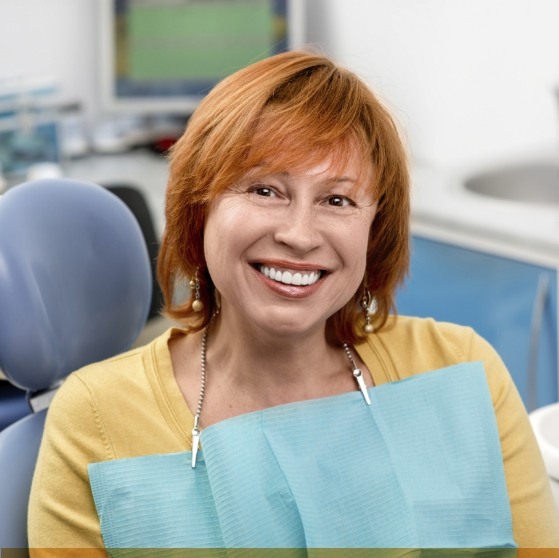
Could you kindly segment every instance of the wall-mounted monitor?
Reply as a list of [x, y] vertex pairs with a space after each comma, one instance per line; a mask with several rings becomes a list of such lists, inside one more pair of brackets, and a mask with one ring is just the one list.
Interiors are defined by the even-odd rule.
[[193, 111], [203, 97], [221, 79], [252, 62], [283, 51], [302, 47], [304, 43], [304, 0], [99, 0], [100, 7], [101, 83], [104, 107], [110, 111], [122, 109], [146, 114], [169, 113], [187, 114]]

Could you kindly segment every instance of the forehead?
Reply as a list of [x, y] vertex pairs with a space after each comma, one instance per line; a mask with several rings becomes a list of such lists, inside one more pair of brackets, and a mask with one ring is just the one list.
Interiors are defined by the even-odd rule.
[[335, 151], [321, 156], [320, 153], [316, 158], [310, 157], [307, 162], [303, 162], [294, 169], [307, 175], [317, 177], [346, 179], [358, 182], [361, 175], [370, 175], [371, 165], [365, 164], [358, 158], [356, 153], [350, 153], [348, 157], [343, 159], [337, 159]]

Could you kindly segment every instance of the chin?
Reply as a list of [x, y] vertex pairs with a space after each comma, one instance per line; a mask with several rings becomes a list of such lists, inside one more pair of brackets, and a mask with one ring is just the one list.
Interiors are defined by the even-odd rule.
[[273, 317], [268, 315], [264, 321], [259, 324], [260, 329], [267, 334], [280, 339], [301, 338], [315, 333], [318, 331], [325, 331], [326, 320], [316, 321], [303, 321], [292, 316], [287, 319], [277, 316]]

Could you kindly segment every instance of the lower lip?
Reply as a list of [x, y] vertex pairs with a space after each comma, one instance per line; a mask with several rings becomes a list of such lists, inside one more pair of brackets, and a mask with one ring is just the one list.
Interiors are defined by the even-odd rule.
[[294, 285], [290, 285], [275, 281], [267, 277], [254, 267], [252, 268], [262, 282], [274, 292], [285, 297], [298, 299], [307, 297], [313, 294], [318, 289], [319, 289], [324, 277], [323, 276], [317, 281], [311, 285], [302, 286]]

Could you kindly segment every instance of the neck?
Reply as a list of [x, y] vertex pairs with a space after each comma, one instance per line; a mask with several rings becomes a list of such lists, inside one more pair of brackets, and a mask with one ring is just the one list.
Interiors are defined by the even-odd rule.
[[227, 315], [222, 314], [210, 328], [208, 335], [207, 356], [209, 375], [232, 389], [239, 389], [248, 395], [250, 393], [263, 399], [263, 404], [276, 404], [291, 400], [322, 395], [326, 385], [332, 391], [332, 383], [341, 377], [345, 379], [351, 376], [351, 368], [343, 349], [326, 343], [325, 326], [304, 334], [290, 335], [280, 335], [250, 328], [243, 328], [239, 323], [231, 324], [227, 319]]

